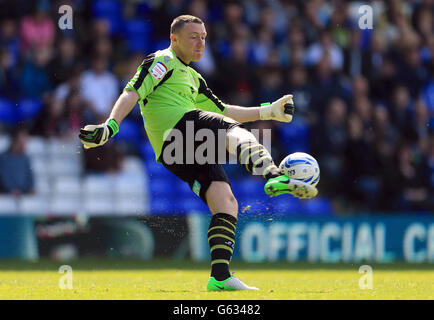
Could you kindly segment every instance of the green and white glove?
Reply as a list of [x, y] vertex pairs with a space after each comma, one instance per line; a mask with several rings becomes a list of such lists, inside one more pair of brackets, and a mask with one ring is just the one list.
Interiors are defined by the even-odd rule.
[[116, 135], [119, 130], [119, 126], [114, 119], [108, 119], [105, 123], [97, 125], [87, 125], [82, 129], [80, 129], [79, 137], [84, 146], [85, 150], [86, 149], [92, 148], [104, 145], [109, 139]]
[[294, 114], [294, 104], [292, 99], [293, 95], [286, 95], [272, 103], [267, 103], [261, 104], [260, 110], [260, 120], [275, 120], [283, 122], [291, 122]]

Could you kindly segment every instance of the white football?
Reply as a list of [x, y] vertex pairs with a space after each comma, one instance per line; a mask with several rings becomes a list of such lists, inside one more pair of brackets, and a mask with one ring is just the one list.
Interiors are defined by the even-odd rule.
[[306, 153], [301, 152], [297, 152], [289, 155], [284, 158], [280, 163], [279, 168], [282, 174], [284, 174], [290, 178], [300, 180], [315, 186], [318, 184], [320, 177], [320, 169], [318, 163], [315, 158], [310, 155]]

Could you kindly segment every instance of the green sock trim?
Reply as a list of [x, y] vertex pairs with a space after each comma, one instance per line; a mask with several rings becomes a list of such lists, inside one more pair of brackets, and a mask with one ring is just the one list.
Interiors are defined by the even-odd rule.
[[216, 249], [225, 249], [231, 252], [232, 253], [233, 253], [233, 249], [231, 247], [224, 245], [214, 245], [210, 250], [211, 252]]
[[211, 266], [218, 263], [224, 263], [228, 265], [229, 265], [229, 261], [224, 259], [215, 259], [217, 260], [213, 260], [211, 263]]
[[235, 236], [235, 232], [232, 230], [226, 227], [222, 226], [216, 226], [211, 228], [207, 231], [209, 232], [215, 229], [223, 229], [231, 233]]
[[269, 165], [267, 168], [265, 168], [262, 175], [265, 179], [266, 177], [266, 176], [271, 169], [271, 168], [276, 167], [276, 168], [278, 167], [274, 164]]
[[[252, 156], [261, 152], [266, 149], [262, 148], [260, 149], [259, 149], [255, 151], [254, 152], [249, 154], [245, 160], [246, 163], [244, 164], [247, 171], [251, 172], [251, 169], [250, 171], [248, 167], [249, 165], [249, 160]], [[253, 164], [252, 167], [253, 169]]]
[[216, 234], [211, 236], [208, 238], [208, 242], [209, 241], [214, 238], [219, 237], [221, 237], [231, 241], [234, 242], [234, 239], [222, 234]]
[[261, 144], [257, 143], [255, 143], [257, 144], [249, 145], [245, 147], [241, 150], [238, 158], [240, 163], [242, 162], [242, 154], [248, 149], [258, 146], [262, 146]]
[[[264, 162], [264, 160], [268, 159], [272, 161], [272, 158], [271, 157], [268, 153], [266, 154], [254, 162], [252, 166], [252, 172], [254, 172], [255, 174], [256, 168], [260, 163], [263, 164]], [[259, 171], [261, 169], [260, 167]]]
[[235, 231], [236, 227], [236, 226], [229, 221], [223, 218], [218, 218], [218, 219], [223, 221], [227, 223], [234, 228]]

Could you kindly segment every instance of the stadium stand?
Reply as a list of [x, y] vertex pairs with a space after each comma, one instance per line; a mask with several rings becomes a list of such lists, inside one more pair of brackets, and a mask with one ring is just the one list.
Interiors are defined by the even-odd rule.
[[[14, 129], [20, 126], [28, 128], [31, 134], [26, 147], [35, 180], [34, 193], [17, 197], [3, 193], [0, 197], [0, 212], [34, 211], [55, 214], [86, 212], [90, 214], [184, 214], [192, 210], [203, 211], [207, 208], [188, 187], [158, 163], [144, 131], [142, 120], [137, 110], [123, 122], [111, 148], [119, 152], [121, 167], [96, 174], [86, 167], [84, 150], [77, 139], [77, 129], [100, 118], [91, 101], [86, 101], [82, 86], [84, 74], [92, 69], [93, 58], [98, 57], [107, 62], [107, 70], [116, 77], [119, 94], [138, 66], [128, 66], [128, 62], [139, 53], [143, 56], [168, 46], [169, 24], [175, 16], [185, 13], [197, 14], [205, 20], [208, 32], [206, 60], [194, 65], [204, 76], [216, 95], [225, 102], [247, 106], [256, 105], [294, 90], [296, 110], [294, 121], [288, 125], [269, 123], [273, 133], [272, 149], [277, 162], [290, 152], [301, 151], [311, 153], [318, 159], [332, 159], [321, 167], [320, 198], [308, 201], [279, 197], [270, 201], [263, 194], [263, 181], [250, 177], [238, 166], [228, 168], [234, 192], [245, 214], [272, 211], [283, 214], [331, 215], [348, 211], [393, 212], [404, 210], [427, 212], [434, 209], [434, 52], [433, 6], [428, 1], [406, 2], [375, 2], [374, 32], [357, 28], [357, 8], [354, 2], [311, 1], [309, 7], [299, 1], [226, 2], [210, 0], [168, 2], [164, 1], [133, 1], [126, 3], [114, 0], [72, 1], [76, 15], [73, 30], [57, 30], [58, 11], [54, 2], [48, 7], [36, 0], [23, 2], [20, 8], [0, 3], [0, 153], [7, 150]], [[331, 101], [342, 103], [345, 120], [342, 125], [324, 128], [323, 124]], [[36, 16], [43, 19], [46, 29], [32, 47], [30, 28]], [[63, 39], [72, 40], [74, 50], [69, 56], [59, 49]], [[364, 157], [355, 156], [355, 151], [362, 148]], [[253, 123], [245, 125], [252, 129], [259, 127]], [[29, 86], [29, 74], [35, 83]], [[339, 172], [339, 183], [333, 178]], [[63, 68], [56, 74], [55, 66]]]

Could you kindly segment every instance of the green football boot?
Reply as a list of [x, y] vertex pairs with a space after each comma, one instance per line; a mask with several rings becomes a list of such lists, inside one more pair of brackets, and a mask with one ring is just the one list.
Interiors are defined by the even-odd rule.
[[285, 175], [281, 175], [281, 176], [270, 178], [265, 185], [264, 188], [265, 193], [271, 197], [274, 197], [283, 194], [287, 193], [291, 194], [295, 197], [303, 199], [307, 199], [315, 197], [318, 193], [318, 189], [314, 186], [299, 180], [291, 179]]
[[219, 281], [214, 278], [215, 277], [210, 277], [210, 278], [207, 285], [207, 290], [210, 291], [226, 291], [247, 290], [260, 290], [257, 288], [248, 286], [241, 281], [239, 279], [232, 275], [232, 276], [225, 280]]

